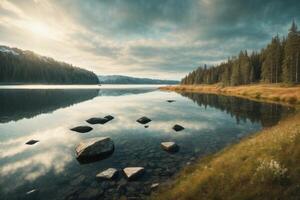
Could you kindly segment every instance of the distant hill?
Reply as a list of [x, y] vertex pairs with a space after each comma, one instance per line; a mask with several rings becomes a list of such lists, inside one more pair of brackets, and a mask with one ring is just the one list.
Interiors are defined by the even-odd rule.
[[5, 46], [0, 46], [0, 84], [98, 84], [99, 82], [97, 76], [93, 72], [73, 66], [69, 64], [62, 62], [57, 61], [52, 58], [41, 56], [31, 51], [25, 50], [21, 50], [17, 48], [12, 48]]
[[116, 75], [111, 75], [103, 76], [99, 75], [98, 78], [100, 83], [103, 84], [178, 84], [179, 82], [180, 81], [172, 80], [162, 80], [158, 79], [142, 78], [132, 77], [128, 76]]

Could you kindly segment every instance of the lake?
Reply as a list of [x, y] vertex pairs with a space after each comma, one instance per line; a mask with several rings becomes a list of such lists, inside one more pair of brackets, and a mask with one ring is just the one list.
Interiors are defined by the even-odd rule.
[[[278, 104], [262, 103], [239, 98], [209, 94], [181, 93], [159, 91], [156, 86], [144, 86], [123, 85], [107, 86], [6, 86], [0, 86], [0, 199], [92, 199], [98, 197], [102, 199], [118, 199], [122, 196], [143, 198], [150, 194], [152, 183], [164, 183], [185, 166], [193, 163], [195, 159], [216, 152], [265, 127], [274, 125], [282, 118], [294, 110]], [[75, 149], [79, 142], [87, 138], [92, 138], [99, 136], [107, 136], [111, 138], [116, 146], [112, 155], [106, 159], [86, 164], [81, 164], [76, 160]], [[119, 169], [136, 166], [145, 168], [145, 173], [134, 181], [127, 181], [121, 172], [115, 180], [109, 181], [96, 180], [96, 174], [108, 168], [113, 167]], [[113, 120], [103, 125], [90, 125], [85, 121], [92, 117], [103, 117], [107, 115], [115, 116]], [[160, 143], [166, 141], [175, 141], [181, 149], [175, 153], [169, 153], [161, 149]], [[69, 129], [80, 125], [88, 125], [94, 129], [87, 133], [77, 133]], [[147, 128], [135, 121], [142, 116], [148, 116], [152, 120]], [[171, 128], [176, 124], [183, 126], [184, 130], [176, 132]], [[40, 140], [34, 145], [24, 144], [31, 139]], [[166, 100], [175, 100], [172, 104]]]

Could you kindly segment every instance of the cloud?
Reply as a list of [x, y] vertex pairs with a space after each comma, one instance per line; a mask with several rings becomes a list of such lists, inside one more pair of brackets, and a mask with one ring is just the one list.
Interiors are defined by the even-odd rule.
[[[253, 50], [258, 50], [268, 43], [277, 32], [280, 36], [285, 35], [292, 19], [300, 20], [299, 16], [300, 2], [296, 0], [272, 0], [258, 1], [228, 0], [224, 1], [214, 0], [150, 0], [101, 0], [82, 1], [78, 0], [48, 0], [28, 1], [14, 0], [10, 1], [2, 0], [0, 4], [0, 42], [6, 44], [34, 50], [40, 53], [87, 68], [101, 74], [125, 74], [139, 76], [152, 76], [166, 78], [174, 78], [178, 79], [199, 65], [205, 64], [215, 64], [222, 61], [244, 49]], [[26, 25], [33, 21], [37, 21], [45, 24], [53, 34], [51, 38], [32, 36]]]

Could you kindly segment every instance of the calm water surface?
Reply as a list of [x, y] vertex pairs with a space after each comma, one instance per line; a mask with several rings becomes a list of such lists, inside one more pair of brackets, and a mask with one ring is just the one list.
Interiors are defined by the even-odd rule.
[[[181, 94], [159, 91], [156, 86], [94, 86], [90, 88], [84, 87], [60, 88], [32, 87], [8, 87], [0, 89], [0, 199], [92, 199], [96, 198], [105, 199], [117, 199], [122, 196], [143, 198], [151, 192], [150, 187], [153, 183], [166, 181], [183, 167], [196, 158], [215, 152], [266, 126], [276, 125], [277, 121], [292, 110], [280, 105], [254, 102], [247, 100], [231, 97], [187, 93]], [[75, 157], [75, 148], [82, 139], [108, 135], [115, 142], [115, 151], [109, 158], [100, 161], [87, 164], [80, 164]], [[145, 174], [136, 181], [127, 182], [122, 173], [115, 181], [100, 181], [95, 178], [96, 174], [110, 167], [121, 169], [130, 166], [138, 166], [145, 167]], [[111, 114], [115, 119], [103, 125], [92, 125], [93, 131], [86, 133], [78, 133], [70, 131], [72, 127], [80, 125], [90, 125], [84, 121], [92, 117], [103, 117]], [[180, 147], [180, 151], [174, 154], [170, 154], [162, 150], [159, 144], [164, 141], [175, 141]], [[146, 116], [152, 119], [147, 129], [135, 121], [142, 116]], [[185, 127], [184, 131], [176, 132], [171, 129], [174, 124], [179, 124]], [[26, 141], [33, 139], [41, 141], [33, 146], [25, 145]], [[165, 101], [170, 99], [175, 100], [172, 104]]]

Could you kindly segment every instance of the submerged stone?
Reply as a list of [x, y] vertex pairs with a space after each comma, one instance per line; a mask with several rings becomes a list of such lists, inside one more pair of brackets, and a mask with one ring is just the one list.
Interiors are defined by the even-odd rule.
[[185, 128], [180, 125], [177, 124], [173, 126], [173, 130], [178, 131], [180, 131], [184, 129]]
[[112, 140], [108, 137], [95, 137], [97, 138], [93, 138], [87, 139], [79, 143], [79, 144], [76, 148], [76, 153], [78, 161], [82, 163], [87, 163], [95, 161], [104, 159], [111, 155], [113, 153], [114, 149], [114, 144]]
[[179, 146], [174, 142], [163, 142], [162, 141], [161, 146], [165, 151], [171, 152], [175, 152], [179, 150]]
[[75, 127], [71, 129], [70, 130], [82, 133], [85, 133], [90, 131], [94, 128], [87, 126], [78, 126], [76, 127]]
[[147, 128], [150, 126], [148, 125], [143, 126], [146, 128]]
[[104, 192], [101, 188], [87, 188], [87, 189], [79, 193], [78, 199], [96, 199], [102, 196]]
[[31, 145], [32, 145], [40, 141], [37, 140], [30, 140], [28, 141], [24, 144]]
[[118, 170], [114, 168], [109, 168], [96, 175], [97, 178], [102, 179], [106, 179], [108, 180], [116, 178], [117, 174], [118, 174]]
[[144, 168], [142, 167], [126, 167], [128, 168], [124, 168], [123, 171], [125, 174], [127, 179], [129, 180], [133, 180], [137, 178], [143, 174], [144, 172]]
[[144, 117], [139, 118], [137, 121], [138, 123], [145, 124], [149, 123], [151, 120], [152, 122], [152, 120], [144, 116]]

